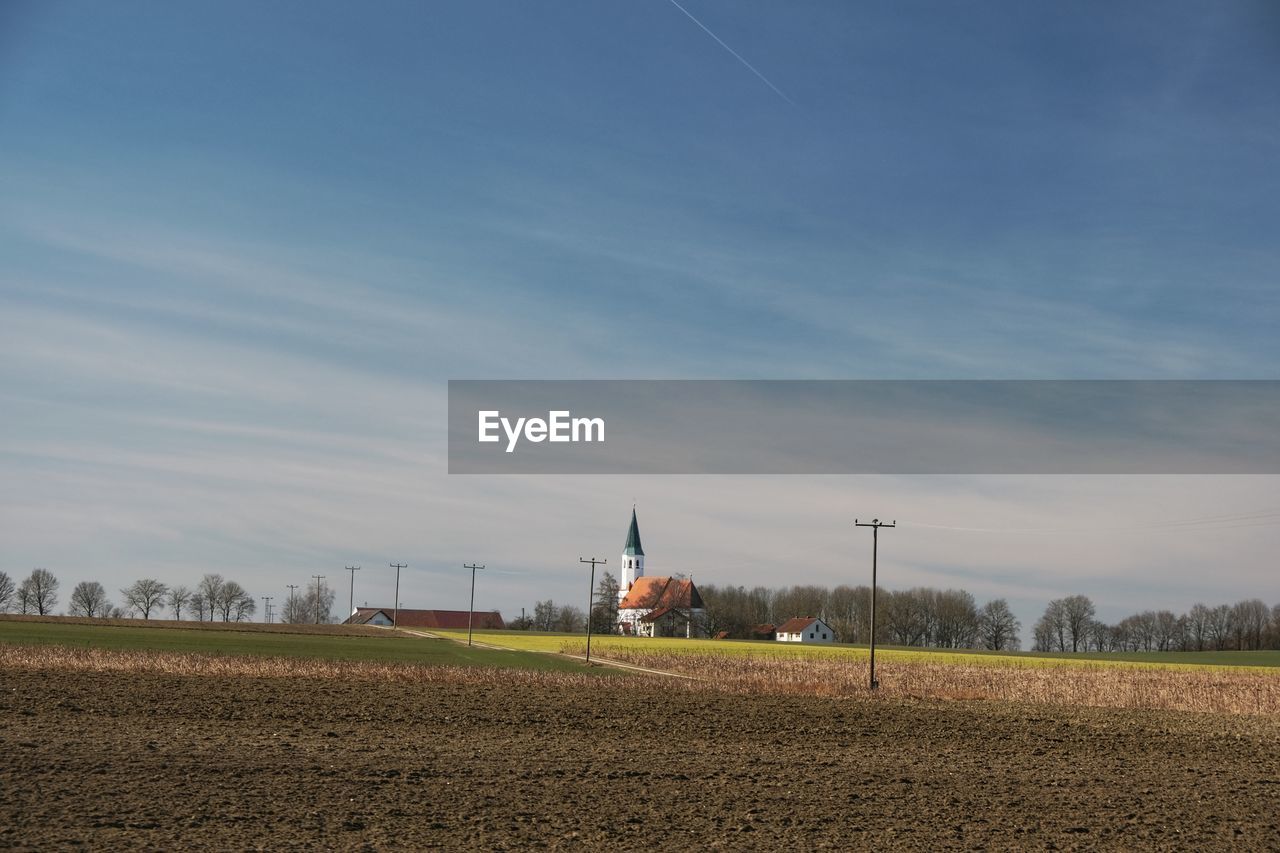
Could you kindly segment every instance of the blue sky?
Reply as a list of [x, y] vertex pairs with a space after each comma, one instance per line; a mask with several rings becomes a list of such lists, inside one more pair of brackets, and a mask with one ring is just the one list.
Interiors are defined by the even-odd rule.
[[[1, 568], [16, 577], [44, 564], [65, 580], [101, 579], [111, 590], [144, 573], [177, 582], [220, 569], [263, 595], [332, 566], [410, 562], [408, 605], [465, 607], [464, 560], [504, 567], [477, 599], [510, 613], [540, 597], [573, 600], [579, 552], [619, 551], [632, 498], [638, 500], [652, 562], [716, 582], [779, 583], [801, 579], [845, 581], [862, 546], [843, 516], [878, 514], [956, 526], [1090, 526], [1102, 518], [1193, 518], [1280, 505], [1273, 478], [886, 479], [866, 478], [449, 478], [444, 472], [444, 381], [458, 378], [1275, 378], [1280, 162], [1280, 16], [1269, 3], [752, 3], [690, 0], [681, 4], [786, 95], [780, 96], [667, 0], [619, 3], [7, 3], [0, 12], [0, 517]], [[1272, 524], [1205, 536], [1110, 533], [1064, 548], [1057, 539], [902, 532], [889, 585], [953, 584], [1014, 599], [1026, 621], [1052, 593], [1089, 592], [1115, 616], [1136, 608], [1259, 595], [1275, 603]], [[389, 598], [389, 580], [367, 571], [357, 599]]]

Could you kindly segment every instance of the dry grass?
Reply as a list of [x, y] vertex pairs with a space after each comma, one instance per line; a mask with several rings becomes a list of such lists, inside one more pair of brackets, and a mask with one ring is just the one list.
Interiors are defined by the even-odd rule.
[[[926, 661], [878, 661], [879, 697], [920, 699], [1017, 701], [1043, 704], [1140, 709], [1159, 709], [1238, 714], [1280, 714], [1280, 673], [1235, 668], [1203, 669], [1082, 664], [1074, 667], [998, 667]], [[608, 658], [626, 663], [694, 676], [702, 687], [743, 694], [768, 693], [778, 694], [852, 696], [867, 694], [868, 662], [817, 657], [805, 658], [711, 652], [666, 654], [659, 650], [609, 648]], [[585, 645], [569, 641], [562, 649], [567, 654], [582, 654]]]
[[540, 685], [566, 687], [600, 686], [622, 681], [624, 677], [554, 671], [492, 667], [432, 666], [392, 662], [354, 661], [247, 655], [218, 655], [147, 650], [116, 650], [45, 645], [35, 646], [0, 644], [0, 670], [81, 671], [107, 673], [149, 673], [182, 676], [204, 676], [307, 679], [442, 684]]
[[393, 629], [365, 625], [257, 623], [253, 622], [231, 622], [153, 619], [148, 620], [129, 618], [123, 619], [5, 614], [0, 614], [0, 621], [115, 627], [196, 630], [355, 637], [413, 636]]
[[[877, 667], [880, 684], [876, 697], [958, 701], [1009, 701], [1053, 705], [1172, 710], [1216, 713], [1280, 715], [1280, 674], [1235, 668], [1189, 669], [1093, 666], [1036, 668], [1006, 668], [943, 663], [889, 661]], [[577, 688], [637, 686], [633, 677], [493, 667], [425, 666], [421, 664], [89, 648], [0, 644], [0, 670], [80, 671], [261, 678], [278, 678], [439, 684], [528, 685]], [[662, 689], [751, 695], [766, 694], [867, 697], [867, 663], [825, 659], [714, 653], [672, 655], [640, 650], [609, 650], [611, 660], [693, 676], [695, 680], [664, 680]], [[565, 643], [565, 653], [582, 654], [582, 644]]]

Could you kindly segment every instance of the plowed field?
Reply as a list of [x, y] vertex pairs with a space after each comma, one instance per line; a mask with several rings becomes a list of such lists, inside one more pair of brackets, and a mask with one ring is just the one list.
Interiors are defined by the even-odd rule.
[[739, 696], [664, 690], [659, 682], [580, 688], [322, 681], [302, 678], [256, 679], [13, 669], [0, 673], [0, 846], [47, 849], [84, 845], [100, 848], [484, 848], [722, 849], [1047, 847], [1280, 849], [1280, 722], [1277, 718], [1049, 708], [996, 703]]

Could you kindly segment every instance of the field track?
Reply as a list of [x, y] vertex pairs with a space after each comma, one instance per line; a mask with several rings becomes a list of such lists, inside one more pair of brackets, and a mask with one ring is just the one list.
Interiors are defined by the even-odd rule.
[[639, 679], [605, 685], [545, 686], [530, 682], [422, 683], [179, 675], [7, 667], [0, 674], [0, 847], [300, 848], [560, 848], [668, 849], [893, 848], [934, 849], [988, 847], [1263, 850], [1280, 848], [1280, 719], [1266, 717], [1054, 708], [985, 702], [865, 701], [799, 696], [748, 697], [663, 688], [662, 683]]

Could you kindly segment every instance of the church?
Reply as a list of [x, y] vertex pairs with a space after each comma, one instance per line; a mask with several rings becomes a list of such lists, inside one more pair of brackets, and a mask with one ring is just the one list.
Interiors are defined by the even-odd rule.
[[624, 635], [654, 637], [701, 637], [705, 611], [702, 599], [691, 579], [644, 575], [645, 556], [641, 543], [636, 513], [634, 508], [621, 560], [618, 614], [619, 629]]

